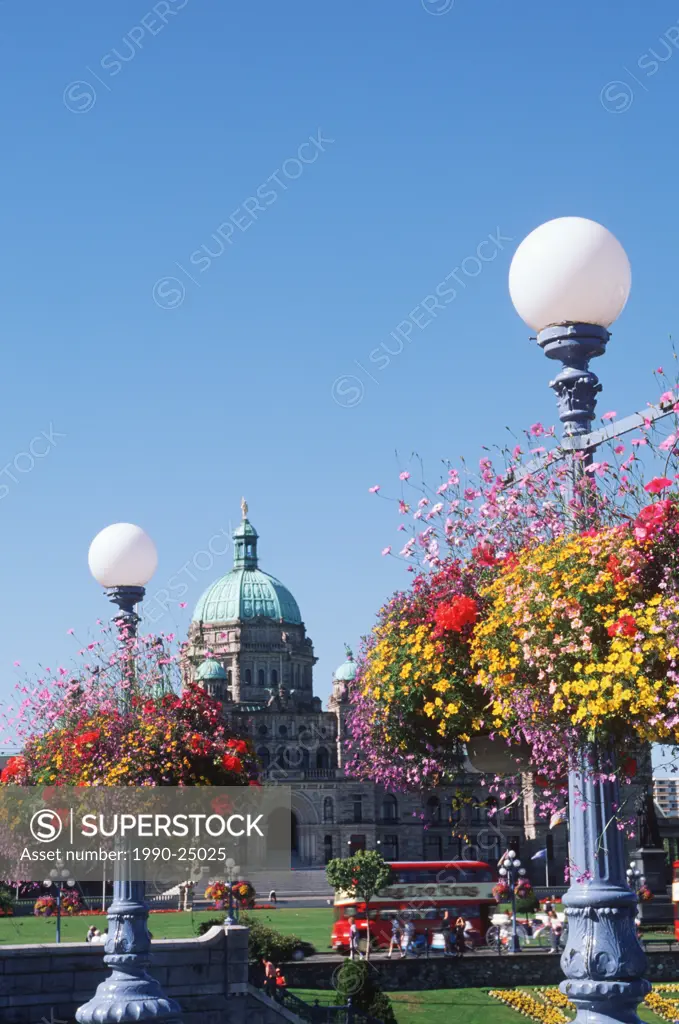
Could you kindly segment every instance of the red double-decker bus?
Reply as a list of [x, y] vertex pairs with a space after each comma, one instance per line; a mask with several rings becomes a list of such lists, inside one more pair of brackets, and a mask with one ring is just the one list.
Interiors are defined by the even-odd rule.
[[672, 899], [674, 910], [674, 926], [675, 938], [679, 941], [679, 860], [673, 862], [672, 869]]
[[[439, 930], [446, 908], [454, 920], [461, 916], [471, 927], [467, 933], [467, 939], [476, 945], [482, 943], [489, 925], [489, 908], [495, 904], [491, 889], [497, 880], [497, 874], [487, 863], [478, 861], [410, 861], [391, 863], [391, 878], [388, 885], [377, 894], [369, 905], [370, 940], [373, 948], [388, 947], [392, 933], [392, 922], [395, 917], [413, 921], [416, 934], [423, 933], [430, 944]], [[350, 947], [349, 930], [354, 919], [361, 933], [360, 948], [365, 949], [367, 941], [368, 920], [364, 903], [338, 891], [334, 896], [335, 918], [332, 934], [332, 948], [345, 953]]]

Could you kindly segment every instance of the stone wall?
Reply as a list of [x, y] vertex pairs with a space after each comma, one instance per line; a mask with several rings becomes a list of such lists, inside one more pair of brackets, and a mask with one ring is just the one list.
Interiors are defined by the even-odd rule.
[[[565, 979], [560, 966], [560, 957], [545, 953], [522, 953], [517, 956], [472, 954], [459, 960], [445, 957], [385, 960], [381, 958], [373, 961], [377, 978], [384, 991], [411, 991], [465, 987], [508, 987], [536, 985], [557, 985]], [[285, 975], [289, 988], [333, 989], [337, 970], [341, 966], [336, 957], [285, 964]], [[675, 981], [679, 979], [679, 952], [667, 953], [654, 952], [648, 955], [648, 970], [646, 976], [653, 982]]]
[[[299, 1024], [298, 1018], [271, 1000], [248, 982], [247, 928], [235, 926], [228, 929], [213, 927], [206, 935], [195, 939], [154, 941], [151, 973], [163, 985], [166, 995], [176, 998], [181, 1006], [183, 1024]], [[90, 999], [98, 985], [110, 972], [103, 963], [104, 947], [75, 943], [0, 947], [0, 1020], [5, 1024], [42, 1024], [43, 1019], [47, 1022], [73, 1023], [76, 1009]]]

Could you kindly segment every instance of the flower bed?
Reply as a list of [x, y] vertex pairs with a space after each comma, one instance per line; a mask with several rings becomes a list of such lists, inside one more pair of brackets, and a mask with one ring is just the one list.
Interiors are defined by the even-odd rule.
[[489, 990], [488, 995], [492, 998], [496, 999], [539, 1024], [567, 1024], [572, 1019], [567, 1016], [557, 1006], [542, 1002], [525, 992], [517, 989], [508, 989], [506, 990]]

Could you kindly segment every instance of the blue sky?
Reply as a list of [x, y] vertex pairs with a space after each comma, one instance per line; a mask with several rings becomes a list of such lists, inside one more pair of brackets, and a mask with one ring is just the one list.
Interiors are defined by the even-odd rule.
[[[401, 461], [417, 450], [436, 477], [441, 457], [479, 457], [479, 444], [505, 440], [505, 427], [555, 421], [550, 369], [510, 305], [506, 277], [513, 250], [531, 229], [554, 216], [579, 215], [602, 221], [623, 241], [633, 265], [632, 295], [598, 371], [605, 385], [602, 408], [631, 411], [655, 396], [651, 370], [670, 361], [669, 337], [676, 329], [678, 16], [657, 4], [482, 0], [390, 0], [237, 4], [216, 0], [122, 0], [106, 5], [77, 0], [61, 6], [4, 0], [0, 7], [3, 90], [2, 241], [3, 381], [0, 442], [0, 692], [8, 692], [17, 672], [69, 659], [72, 627], [81, 636], [110, 609], [86, 568], [88, 542], [107, 523], [124, 520], [140, 523], [159, 545], [160, 563], [150, 595], [183, 570], [189, 607], [153, 613], [156, 628], [185, 627], [201, 590], [231, 565], [222, 534], [238, 521], [240, 494], [247, 495], [264, 566], [295, 593], [319, 657], [315, 687], [324, 698], [344, 647], [369, 629], [382, 600], [404, 579], [402, 568], [379, 551], [399, 538], [390, 507], [367, 493], [375, 482], [394, 492]], [[453, 272], [459, 277], [456, 297], [427, 321], [419, 303]], [[496, 255], [476, 271], [478, 245], [493, 237]], [[399, 353], [393, 332], [409, 318], [411, 334]]]

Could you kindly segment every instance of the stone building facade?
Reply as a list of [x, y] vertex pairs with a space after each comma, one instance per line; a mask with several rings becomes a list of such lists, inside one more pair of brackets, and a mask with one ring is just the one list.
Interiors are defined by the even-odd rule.
[[523, 799], [488, 815], [488, 792], [482, 775], [465, 761], [454, 787], [395, 795], [371, 783], [354, 779], [345, 772], [348, 700], [356, 669], [351, 651], [334, 674], [332, 694], [326, 711], [313, 691], [313, 671], [316, 659], [295, 598], [282, 583], [259, 568], [258, 535], [247, 517], [247, 505], [242, 502], [243, 518], [234, 533], [234, 567], [209, 587], [198, 601], [189, 631], [183, 664], [184, 681], [194, 680], [224, 703], [226, 717], [241, 734], [249, 734], [262, 763], [267, 784], [285, 784], [292, 788], [291, 859], [293, 868], [321, 867], [332, 858], [362, 849], [379, 849], [388, 860], [480, 859], [493, 862], [508, 848], [519, 850], [524, 860], [543, 848], [549, 850], [549, 877], [543, 858], [530, 873], [535, 884], [561, 884], [567, 853], [566, 825], [551, 830], [535, 816], [535, 792], [530, 775], [525, 777]]

